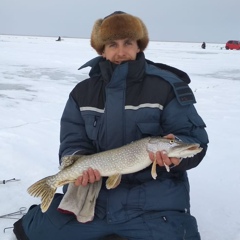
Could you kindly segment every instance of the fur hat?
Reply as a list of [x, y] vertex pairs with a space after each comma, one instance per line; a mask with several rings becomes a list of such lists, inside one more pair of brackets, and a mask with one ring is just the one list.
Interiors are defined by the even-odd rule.
[[91, 35], [91, 45], [97, 52], [100, 56], [103, 52], [105, 44], [111, 41], [116, 40], [127, 38], [134, 40], [137, 40], [138, 46], [142, 52], [147, 46], [149, 41], [147, 28], [146, 27], [140, 18], [131, 15], [120, 11], [116, 11], [103, 19], [98, 19], [95, 23]]

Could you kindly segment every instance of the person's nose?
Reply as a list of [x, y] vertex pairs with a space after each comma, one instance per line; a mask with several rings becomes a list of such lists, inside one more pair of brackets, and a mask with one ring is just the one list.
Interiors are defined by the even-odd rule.
[[124, 46], [119, 46], [118, 49], [118, 55], [120, 56], [124, 56], [125, 54], [125, 50]]

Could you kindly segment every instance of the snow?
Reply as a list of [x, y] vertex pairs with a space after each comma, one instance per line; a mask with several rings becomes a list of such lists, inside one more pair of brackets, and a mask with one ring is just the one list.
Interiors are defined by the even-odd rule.
[[[71, 89], [80, 81], [87, 77], [89, 69], [78, 71], [78, 67], [96, 55], [95, 51], [90, 48], [90, 39], [65, 38], [60, 42], [55, 42], [56, 38], [46, 37], [16, 36], [0, 35], [0, 149], [0, 181], [15, 178], [21, 180], [0, 185], [0, 216], [9, 213], [18, 211], [20, 207], [28, 208], [33, 204], [40, 203], [39, 199], [31, 197], [25, 190], [34, 182], [48, 175], [55, 174], [58, 170], [59, 124], [61, 115]], [[240, 110], [240, 51], [228, 51], [224, 49], [224, 44], [207, 43], [206, 50], [201, 49], [201, 43], [169, 42], [151, 42], [145, 52], [147, 58], [153, 61], [160, 62], [174, 66], [187, 72], [192, 80], [190, 85], [195, 94], [197, 101], [196, 108], [206, 123], [210, 141], [208, 152], [201, 164], [188, 172], [191, 186], [191, 199], [192, 213], [197, 219], [201, 235], [203, 240], [240, 240], [240, 197], [239, 184], [240, 180], [238, 147], [240, 132], [239, 122]], [[11, 240], [15, 239], [11, 229], [4, 229], [12, 226], [16, 220], [0, 218], [0, 240]]]

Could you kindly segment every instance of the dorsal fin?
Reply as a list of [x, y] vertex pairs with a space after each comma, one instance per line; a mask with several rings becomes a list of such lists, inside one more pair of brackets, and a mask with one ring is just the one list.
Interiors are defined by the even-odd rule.
[[78, 160], [79, 160], [85, 156], [83, 155], [68, 155], [61, 158], [61, 165], [59, 167], [60, 170], [66, 169], [65, 168], [70, 166], [76, 162]]

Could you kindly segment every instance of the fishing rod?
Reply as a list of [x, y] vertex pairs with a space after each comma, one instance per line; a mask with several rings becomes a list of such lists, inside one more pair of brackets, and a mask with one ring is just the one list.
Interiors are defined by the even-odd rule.
[[6, 180], [2, 180], [1, 179], [0, 184], [5, 184], [9, 182], [13, 182], [20, 181], [20, 179], [13, 178], [11, 179]]

